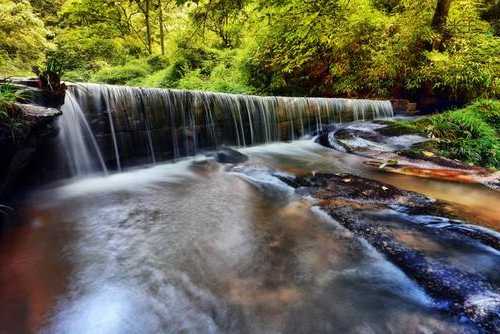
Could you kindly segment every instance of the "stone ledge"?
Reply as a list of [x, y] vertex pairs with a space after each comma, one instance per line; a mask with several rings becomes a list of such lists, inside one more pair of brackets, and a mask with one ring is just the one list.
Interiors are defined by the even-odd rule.
[[44, 119], [53, 118], [62, 114], [60, 110], [53, 108], [44, 107], [36, 105], [30, 104], [15, 103], [16, 108], [22, 113], [23, 117], [29, 120], [40, 120]]

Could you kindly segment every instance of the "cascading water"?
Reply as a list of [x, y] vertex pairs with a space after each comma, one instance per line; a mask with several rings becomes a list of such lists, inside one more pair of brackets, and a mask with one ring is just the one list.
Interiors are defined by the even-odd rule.
[[[92, 84], [80, 84], [69, 87], [70, 102], [73, 116], [78, 118], [71, 126], [80, 128], [80, 132], [87, 131], [88, 125], [92, 128], [97, 144], [110, 167], [120, 170], [124, 166], [166, 160], [196, 154], [199, 150], [212, 149], [222, 145], [249, 146], [283, 140], [293, 140], [322, 129], [327, 124], [391, 117], [393, 113], [391, 102], [386, 101], [334, 98], [266, 97], [219, 93], [162, 89], [152, 89]], [[76, 138], [71, 135], [61, 138], [66, 141], [70, 139], [74, 151], [81, 151], [74, 147]], [[83, 169], [89, 169], [89, 159], [82, 165], [78, 165]], [[87, 153], [80, 158], [88, 158]], [[79, 111], [85, 111], [85, 117]], [[84, 121], [87, 117], [89, 124]]]
[[71, 92], [67, 92], [64, 105], [62, 107], [62, 115], [58, 120], [58, 124], [60, 129], [59, 140], [71, 172], [72, 176], [81, 176], [90, 174], [100, 170], [106, 174], [107, 169], [92, 131], [79, 104], [77, 102]]

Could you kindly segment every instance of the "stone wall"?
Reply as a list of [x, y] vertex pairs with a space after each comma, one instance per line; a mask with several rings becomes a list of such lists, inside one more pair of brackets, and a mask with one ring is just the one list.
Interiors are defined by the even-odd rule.
[[417, 104], [413, 103], [406, 99], [392, 99], [391, 101], [395, 114], [406, 115], [413, 115], [417, 113]]

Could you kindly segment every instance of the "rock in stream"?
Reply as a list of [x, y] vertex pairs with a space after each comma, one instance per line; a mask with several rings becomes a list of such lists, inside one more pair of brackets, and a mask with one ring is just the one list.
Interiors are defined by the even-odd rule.
[[[352, 175], [317, 174], [298, 178], [282, 177], [282, 181], [295, 188], [299, 194], [311, 196], [318, 201], [318, 206], [355, 235], [366, 240], [389, 260], [420, 285], [433, 297], [446, 302], [449, 312], [469, 319], [485, 332], [498, 333], [500, 329], [500, 278], [497, 272], [499, 262], [500, 238], [496, 232], [470, 225], [458, 219], [447, 212], [444, 204], [419, 194], [401, 190], [389, 185]], [[483, 252], [491, 254], [495, 261], [486, 269], [471, 257], [469, 262], [462, 260], [467, 257], [448, 254], [478, 254]]]

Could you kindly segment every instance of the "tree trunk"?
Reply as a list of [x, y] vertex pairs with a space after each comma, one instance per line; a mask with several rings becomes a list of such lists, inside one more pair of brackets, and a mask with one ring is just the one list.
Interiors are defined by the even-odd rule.
[[442, 33], [446, 24], [449, 11], [452, 0], [438, 0], [437, 3], [432, 22], [432, 27], [437, 31]]
[[165, 55], [164, 35], [163, 13], [162, 6], [162, 1], [160, 0], [158, 0], [159, 10], [159, 22], [160, 34], [160, 38], [161, 54], [164, 55]]
[[144, 10], [146, 25], [146, 29], [147, 39], [148, 51], [150, 55], [152, 52], [152, 40], [151, 35], [150, 16], [150, 0], [145, 0], [145, 12]]

